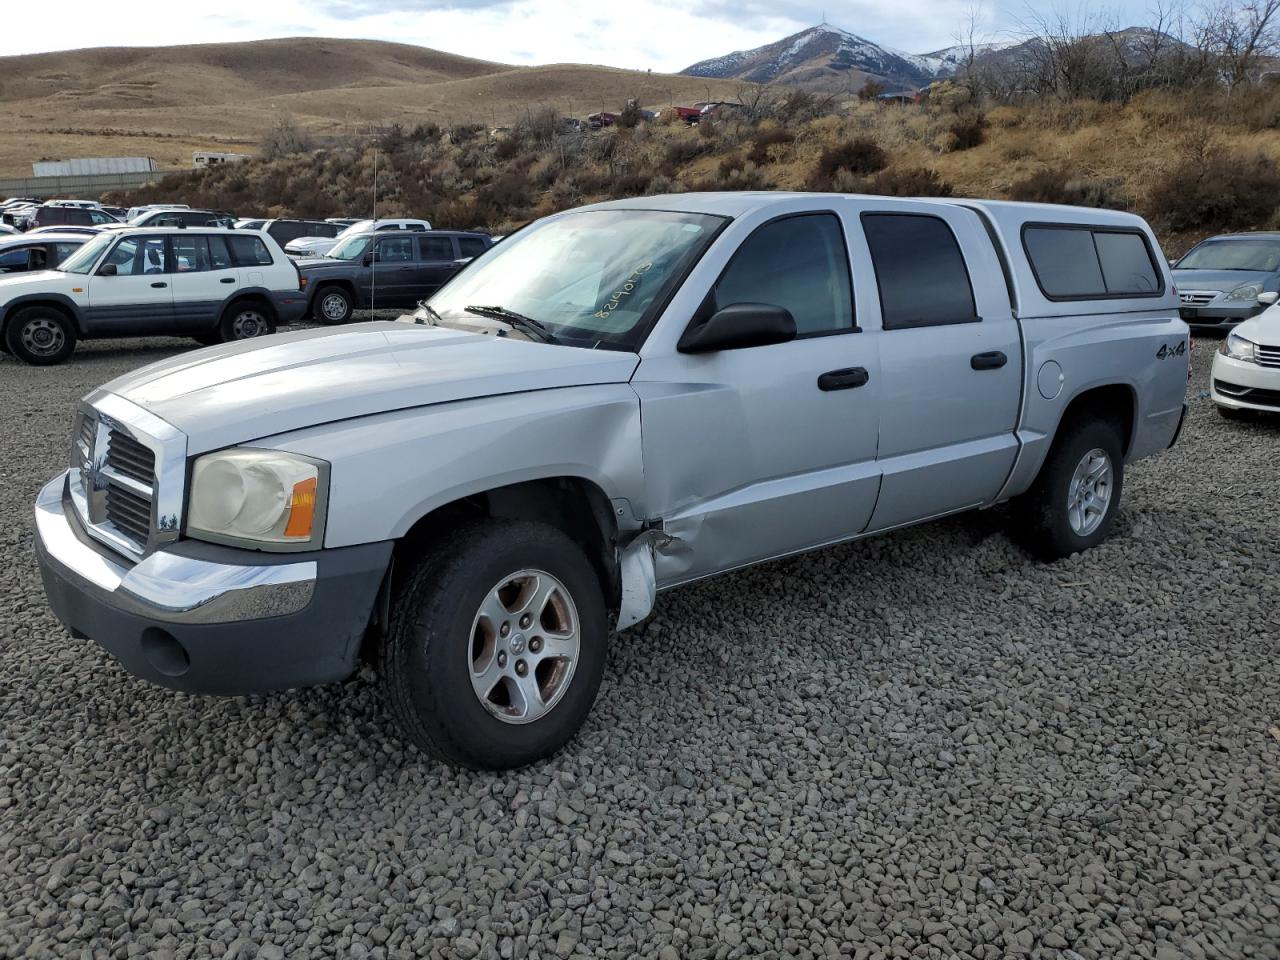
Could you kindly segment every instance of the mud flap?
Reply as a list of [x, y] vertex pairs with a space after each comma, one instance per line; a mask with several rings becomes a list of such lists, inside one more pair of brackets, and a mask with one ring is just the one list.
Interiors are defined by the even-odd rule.
[[621, 584], [621, 600], [617, 618], [616, 629], [621, 631], [647, 618], [652, 612], [656, 595], [656, 573], [655, 568], [656, 550], [669, 546], [674, 539], [660, 529], [651, 529], [643, 532], [630, 542], [623, 550], [620, 562]]

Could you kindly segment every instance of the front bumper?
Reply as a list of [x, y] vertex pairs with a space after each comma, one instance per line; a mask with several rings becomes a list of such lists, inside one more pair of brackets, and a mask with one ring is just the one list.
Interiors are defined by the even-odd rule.
[[54, 614], [75, 636], [92, 638], [134, 675], [167, 687], [190, 692], [235, 695], [301, 687], [342, 679], [354, 672], [360, 647], [390, 561], [391, 542], [304, 553], [272, 554], [181, 540], [132, 566], [85, 534], [71, 508], [64, 474], [42, 488], [36, 503], [36, 548], [46, 593]]
[[1211, 372], [1211, 398], [1216, 404], [1233, 409], [1272, 412], [1280, 412], [1280, 368], [1263, 366], [1259, 364], [1237, 360], [1215, 352]]
[[308, 310], [308, 293], [304, 291], [290, 291], [286, 293], [273, 292], [272, 297], [278, 325], [287, 325], [302, 321]]
[[1188, 306], [1180, 306], [1180, 316], [1187, 324], [1195, 326], [1222, 327], [1235, 325], [1257, 315], [1268, 307], [1251, 301], [1237, 301], [1228, 303], [1194, 307]]

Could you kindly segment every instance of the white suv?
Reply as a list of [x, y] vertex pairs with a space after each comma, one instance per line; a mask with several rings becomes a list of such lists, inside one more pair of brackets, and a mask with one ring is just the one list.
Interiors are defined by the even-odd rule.
[[433, 229], [431, 223], [424, 219], [390, 218], [392, 219], [365, 220], [359, 221], [349, 226], [334, 238], [318, 237], [304, 237], [291, 241], [285, 245], [286, 253], [294, 257], [324, 256], [345, 240], [358, 234], [374, 231], [390, 231], [401, 230], [421, 232]]
[[66, 361], [79, 339], [157, 335], [191, 336], [202, 344], [248, 339], [273, 333], [277, 325], [298, 321], [306, 309], [305, 280], [271, 237], [260, 232], [205, 229], [141, 228], [105, 232], [94, 237], [54, 270], [0, 277], [0, 347], [32, 365], [51, 365]]

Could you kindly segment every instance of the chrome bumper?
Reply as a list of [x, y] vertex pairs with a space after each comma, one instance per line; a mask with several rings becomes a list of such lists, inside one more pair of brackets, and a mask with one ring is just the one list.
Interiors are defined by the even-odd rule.
[[259, 565], [236, 565], [212, 562], [159, 550], [132, 566], [115, 560], [81, 540], [66, 509], [66, 474], [52, 480], [41, 489], [35, 507], [37, 532], [43, 552], [86, 591], [108, 605], [128, 613], [165, 623], [204, 624], [239, 622], [293, 614], [303, 610], [312, 600], [317, 578], [317, 563], [309, 561]]

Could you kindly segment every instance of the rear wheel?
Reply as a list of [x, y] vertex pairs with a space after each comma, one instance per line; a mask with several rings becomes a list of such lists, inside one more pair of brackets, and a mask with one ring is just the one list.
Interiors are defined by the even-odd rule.
[[4, 329], [4, 340], [7, 351], [29, 364], [42, 366], [59, 364], [66, 361], [74, 350], [77, 338], [74, 327], [68, 318], [58, 310], [52, 307], [34, 306], [17, 311], [9, 320]]
[[264, 304], [257, 301], [242, 301], [233, 304], [226, 310], [220, 324], [219, 331], [221, 342], [231, 342], [252, 339], [273, 334], [275, 330], [275, 322], [269, 310]]
[[1123, 483], [1123, 453], [1120, 432], [1112, 422], [1099, 419], [1083, 419], [1068, 425], [1060, 432], [1033, 486], [1016, 504], [1020, 532], [1030, 550], [1047, 560], [1058, 559], [1093, 547], [1106, 538], [1119, 505]]
[[354, 302], [352, 296], [343, 288], [335, 286], [330, 286], [321, 289], [317, 294], [313, 310], [316, 319], [321, 323], [328, 325], [334, 325], [346, 323], [351, 319], [354, 311]]
[[406, 735], [423, 750], [445, 761], [479, 769], [507, 769], [522, 766], [554, 753], [576, 734], [591, 709], [603, 674], [608, 627], [604, 598], [596, 573], [580, 547], [554, 526], [520, 521], [479, 521], [455, 529], [419, 559], [395, 594], [388, 635], [381, 650], [379, 669], [386, 702]]

